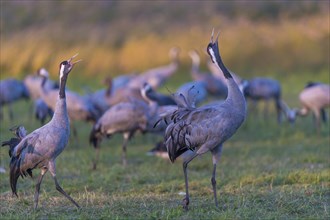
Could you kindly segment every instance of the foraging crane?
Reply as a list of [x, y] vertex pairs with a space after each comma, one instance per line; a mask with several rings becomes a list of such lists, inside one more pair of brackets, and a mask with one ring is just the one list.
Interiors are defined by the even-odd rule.
[[191, 50], [193, 51], [189, 51], [189, 56], [191, 57], [192, 61], [192, 65], [191, 74], [192, 78], [196, 81], [201, 82], [204, 84], [206, 89], [209, 94], [217, 96], [221, 96], [226, 97], [227, 95], [227, 86], [220, 80], [212, 75], [208, 73], [204, 73], [200, 72], [200, 58], [198, 52], [195, 50]]
[[66, 61], [61, 62], [59, 74], [60, 87], [53, 116], [51, 121], [27, 135], [20, 133], [17, 136], [19, 140], [17, 141], [9, 141], [8, 145], [12, 148], [11, 152], [10, 171], [10, 183], [13, 194], [17, 195], [17, 191], [16, 187], [19, 176], [23, 177], [29, 174], [32, 178], [32, 170], [36, 168], [41, 168], [41, 173], [37, 181], [34, 197], [34, 208], [36, 209], [38, 206], [40, 187], [43, 178], [47, 171], [50, 171], [55, 183], [56, 189], [68, 199], [77, 207], [79, 208], [79, 206], [61, 187], [58, 182], [56, 177], [55, 162], [56, 158], [65, 148], [68, 142], [70, 130], [69, 120], [66, 103], [66, 93], [65, 88], [68, 75], [74, 66], [79, 61], [73, 62], [71, 61], [76, 55]]
[[146, 103], [142, 101], [137, 99], [131, 98], [131, 101], [127, 102], [121, 102], [110, 107], [97, 121], [94, 125], [90, 133], [90, 142], [96, 150], [96, 154], [95, 159], [93, 162], [93, 169], [96, 169], [97, 163], [99, 158], [100, 144], [104, 136], [110, 137], [117, 133], [123, 133], [122, 156], [122, 162], [125, 167], [127, 165], [126, 150], [128, 142], [134, 135], [139, 129], [142, 133], [146, 130], [148, 118], [148, 107]]
[[227, 81], [228, 89], [228, 93], [227, 97], [223, 102], [205, 107], [194, 108], [189, 101], [190, 97], [186, 97], [179, 95], [182, 101], [181, 103], [186, 103], [185, 107], [180, 104], [178, 110], [171, 114], [163, 117], [172, 119], [166, 130], [165, 137], [165, 144], [167, 148], [170, 160], [174, 162], [177, 157], [188, 150], [192, 150], [193, 154], [184, 160], [183, 165], [183, 169], [185, 181], [186, 195], [183, 201], [183, 208], [187, 211], [189, 203], [188, 181], [187, 172], [187, 165], [196, 157], [209, 151], [212, 153], [213, 165], [213, 170], [211, 182], [212, 184], [215, 202], [215, 205], [218, 206], [215, 175], [216, 175], [216, 166], [221, 154], [223, 143], [233, 135], [241, 125], [245, 119], [246, 115], [246, 104], [244, 96], [228, 70], [222, 61], [218, 47], [218, 35], [215, 42], [213, 40], [213, 31], [211, 41], [207, 46], [207, 50], [212, 60], [222, 71]]
[[283, 110], [281, 104], [281, 87], [280, 83], [276, 80], [270, 78], [260, 77], [256, 77], [249, 80], [243, 80], [241, 85], [242, 91], [243, 91], [246, 98], [249, 98], [255, 102], [259, 101], [260, 100], [264, 100], [267, 102], [266, 103], [264, 111], [265, 116], [268, 112], [268, 101], [271, 99], [275, 100], [274, 101], [277, 113], [277, 119], [278, 123], [281, 123], [282, 119], [282, 112]]
[[9, 79], [1, 80], [0, 83], [0, 118], [2, 119], [3, 116], [2, 111], [2, 106], [4, 105], [8, 105], [9, 113], [9, 117], [12, 122], [13, 118], [13, 114], [11, 106], [12, 103], [23, 98], [25, 99], [29, 98], [29, 93], [23, 82], [19, 80], [11, 78], [7, 78]]
[[317, 130], [317, 133], [320, 133], [320, 125], [321, 127], [320, 119], [322, 116], [323, 121], [326, 122], [326, 113], [324, 109], [325, 108], [330, 106], [330, 84], [316, 83], [314, 84], [310, 84], [308, 85], [300, 92], [299, 97], [300, 102], [303, 108], [299, 109], [294, 109], [292, 110], [293, 114], [293, 120], [295, 120], [296, 116], [306, 116], [310, 111], [313, 113], [315, 126]]
[[171, 47], [169, 54], [172, 61], [171, 63], [165, 66], [163, 66], [151, 69], [141, 74], [130, 80], [131, 81], [127, 84], [129, 87], [136, 88], [140, 89], [146, 81], [148, 83], [152, 86], [152, 88], [156, 89], [163, 85], [168, 78], [169, 78], [177, 71], [179, 64], [179, 58], [180, 49], [175, 47], [173, 47], [172, 49]]

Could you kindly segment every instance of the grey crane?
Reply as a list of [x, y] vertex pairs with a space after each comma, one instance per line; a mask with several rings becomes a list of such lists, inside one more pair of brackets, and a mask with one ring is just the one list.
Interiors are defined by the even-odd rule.
[[23, 82], [19, 80], [13, 78], [9, 78], [0, 81], [0, 118], [2, 118], [3, 117], [2, 108], [4, 105], [7, 105], [9, 110], [9, 114], [10, 120], [13, 120], [13, 114], [11, 106], [12, 103], [18, 100], [23, 99], [28, 99], [29, 97], [29, 93]]
[[146, 82], [150, 84], [154, 89], [156, 89], [165, 83], [168, 78], [172, 76], [177, 70], [179, 65], [179, 57], [180, 49], [176, 47], [174, 47], [170, 49], [169, 54], [171, 59], [171, 63], [167, 65], [154, 68], [144, 72], [129, 81], [128, 85], [129, 87], [136, 88], [140, 89], [143, 85]]
[[34, 208], [36, 209], [38, 205], [40, 186], [44, 176], [49, 170], [55, 182], [56, 189], [68, 199], [77, 207], [79, 208], [79, 206], [61, 187], [58, 182], [56, 177], [55, 162], [56, 158], [65, 148], [68, 142], [70, 131], [69, 119], [68, 116], [66, 102], [66, 93], [65, 88], [68, 75], [74, 66], [79, 61], [73, 62], [71, 61], [76, 55], [66, 61], [61, 62], [60, 66], [59, 75], [60, 87], [56, 103], [54, 114], [50, 122], [28, 134], [20, 133], [16, 135], [18, 140], [14, 141], [9, 141], [8, 145], [12, 148], [11, 152], [10, 171], [10, 183], [13, 194], [17, 195], [17, 191], [16, 187], [19, 176], [23, 177], [28, 175], [32, 177], [32, 170], [36, 168], [41, 168], [41, 173], [37, 181], [34, 197]]
[[317, 83], [312, 83], [314, 84], [309, 84], [300, 92], [299, 97], [300, 102], [302, 106], [300, 109], [295, 109], [291, 110], [292, 120], [295, 120], [296, 116], [304, 116], [308, 115], [309, 112], [312, 112], [314, 116], [314, 121], [317, 132], [318, 133], [320, 133], [320, 127], [321, 125], [320, 120], [322, 116], [323, 121], [326, 122], [326, 115], [325, 108], [330, 106], [330, 86], [329, 84]]
[[202, 82], [204, 84], [207, 91], [210, 95], [220, 96], [225, 97], [227, 96], [227, 86], [220, 80], [212, 75], [212, 74], [204, 72], [204, 73], [200, 71], [200, 57], [197, 51], [196, 50], [193, 50], [189, 51], [189, 56], [190, 56], [192, 60], [192, 64], [191, 75], [194, 81]]
[[256, 77], [249, 80], [243, 80], [241, 86], [242, 89], [246, 98], [250, 98], [254, 103], [260, 100], [262, 100], [266, 101], [264, 112], [265, 116], [268, 112], [268, 101], [272, 99], [274, 100], [275, 106], [277, 113], [277, 119], [278, 123], [281, 123], [282, 119], [282, 113], [283, 111], [281, 103], [281, 87], [280, 82], [276, 80], [271, 78], [263, 77]]
[[165, 133], [165, 144], [167, 148], [170, 160], [174, 162], [177, 157], [188, 150], [192, 150], [193, 154], [183, 160], [183, 169], [185, 181], [186, 194], [183, 200], [183, 208], [187, 211], [189, 203], [188, 181], [187, 172], [187, 165], [196, 157], [209, 151], [212, 153], [213, 165], [213, 171], [211, 181], [214, 195], [215, 205], [218, 206], [216, 187], [216, 166], [221, 154], [223, 143], [233, 135], [241, 125], [245, 119], [246, 115], [246, 104], [244, 96], [228, 70], [222, 61], [218, 47], [218, 35], [215, 42], [213, 40], [213, 31], [211, 40], [206, 49], [212, 60], [222, 71], [227, 81], [228, 89], [228, 94], [226, 99], [220, 103], [204, 107], [194, 108], [189, 101], [190, 98], [179, 95], [181, 99], [181, 103], [187, 103], [184, 105], [179, 105], [179, 109], [170, 115], [165, 116], [168, 120], [169, 116], [172, 120], [168, 126]]
[[122, 156], [122, 162], [125, 167], [127, 164], [127, 159], [126, 155], [127, 147], [128, 142], [139, 129], [142, 133], [146, 130], [147, 126], [148, 117], [148, 107], [146, 103], [138, 99], [131, 98], [131, 100], [126, 102], [121, 102], [110, 107], [98, 120], [94, 125], [90, 133], [90, 142], [96, 150], [96, 154], [95, 159], [93, 162], [93, 169], [96, 169], [98, 160], [99, 158], [100, 144], [104, 136], [110, 137], [117, 133], [123, 133]]

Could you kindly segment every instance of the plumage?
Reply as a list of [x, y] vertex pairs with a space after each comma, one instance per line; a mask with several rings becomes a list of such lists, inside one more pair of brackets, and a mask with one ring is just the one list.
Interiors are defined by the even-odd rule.
[[32, 176], [32, 170], [36, 168], [41, 168], [41, 174], [38, 179], [34, 199], [34, 208], [37, 208], [39, 195], [40, 187], [44, 174], [49, 170], [55, 182], [56, 188], [59, 191], [75, 205], [78, 207], [80, 206], [67, 194], [64, 191], [57, 182], [55, 166], [55, 159], [64, 149], [68, 142], [70, 131], [69, 120], [66, 103], [66, 97], [65, 88], [67, 77], [76, 62], [72, 63], [73, 57], [67, 61], [63, 61], [60, 65], [60, 88], [57, 97], [56, 105], [54, 110], [54, 114], [52, 118], [48, 123], [25, 136], [17, 143], [12, 152], [10, 164], [10, 180], [12, 192], [17, 195], [16, 186], [18, 177], [28, 175]]
[[[207, 50], [212, 60], [222, 71], [227, 81], [228, 89], [228, 95], [225, 101], [196, 108], [188, 101], [189, 97], [179, 96], [182, 99], [188, 99], [182, 102], [178, 109], [170, 114], [171, 121], [166, 129], [164, 141], [167, 148], [170, 160], [174, 162], [176, 158], [188, 150], [195, 152], [189, 157], [184, 159], [183, 168], [185, 179], [186, 195], [183, 201], [183, 206], [187, 211], [189, 203], [187, 168], [188, 163], [193, 160], [196, 156], [201, 155], [211, 150], [213, 157], [213, 163], [214, 167], [211, 181], [212, 183], [216, 207], [218, 205], [216, 191], [215, 171], [217, 162], [220, 157], [223, 143], [231, 137], [241, 125], [245, 119], [246, 113], [246, 104], [245, 99], [238, 86], [235, 82], [228, 70], [223, 63], [218, 48], [218, 41], [213, 42], [213, 32], [211, 40], [208, 46]], [[167, 115], [162, 118], [169, 118]]]
[[128, 142], [137, 131], [143, 132], [147, 129], [148, 113], [148, 107], [146, 103], [142, 101], [137, 99], [131, 98], [130, 102], [121, 102], [110, 107], [98, 120], [95, 124], [90, 134], [90, 142], [96, 150], [96, 155], [95, 159], [93, 163], [93, 169], [96, 169], [97, 164], [99, 155], [99, 146], [101, 141], [105, 136], [110, 137], [117, 133], [122, 133], [124, 139], [122, 147], [123, 151], [122, 159], [123, 165], [127, 165], [126, 152], [126, 147]]

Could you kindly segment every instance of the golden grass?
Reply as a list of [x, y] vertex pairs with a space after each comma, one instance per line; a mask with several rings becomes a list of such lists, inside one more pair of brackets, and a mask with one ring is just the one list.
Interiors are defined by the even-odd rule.
[[9, 76], [20, 76], [33, 72], [42, 67], [49, 69], [51, 74], [58, 72], [56, 64], [78, 52], [84, 61], [79, 67], [82, 74], [88, 76], [117, 75], [121, 73], [136, 71], [140, 72], [152, 67], [169, 63], [168, 51], [173, 46], [178, 46], [182, 49], [181, 60], [184, 65], [190, 65], [190, 60], [187, 55], [187, 51], [191, 49], [198, 49], [202, 55], [202, 64], [205, 63], [204, 49], [209, 39], [212, 26], [221, 30], [220, 45], [227, 45], [221, 48], [223, 56], [231, 70], [239, 72], [243, 75], [252, 72], [265, 73], [270, 71], [287, 72], [300, 70], [325, 69], [329, 67], [329, 14], [321, 14], [320, 15], [296, 20], [287, 20], [283, 19], [277, 22], [255, 22], [241, 18], [231, 21], [219, 18], [219, 20], [214, 19], [210, 24], [202, 26], [188, 26], [181, 29], [173, 29], [170, 33], [161, 34], [153, 33], [127, 34], [121, 34], [109, 27], [103, 27], [85, 28], [81, 27], [70, 30], [64, 30], [53, 24], [43, 28], [24, 30], [8, 36], [3, 35], [1, 45], [1, 77]]

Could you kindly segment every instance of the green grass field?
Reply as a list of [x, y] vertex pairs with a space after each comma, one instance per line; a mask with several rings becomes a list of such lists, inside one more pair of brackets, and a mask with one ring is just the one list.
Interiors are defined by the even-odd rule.
[[[1, 165], [7, 169], [7, 173], [0, 175], [0, 200], [1, 204], [0, 219], [160, 219], [330, 219], [330, 170], [329, 123], [322, 125], [321, 134], [317, 136], [313, 126], [312, 116], [298, 119], [294, 127], [285, 122], [281, 125], [277, 125], [273, 108], [267, 121], [256, 112], [249, 113], [248, 118], [233, 138], [225, 143], [222, 157], [217, 170], [217, 186], [219, 197], [219, 209], [214, 206], [211, 182], [212, 164], [211, 153], [206, 154], [192, 161], [188, 166], [190, 197], [190, 209], [187, 213], [180, 207], [183, 196], [178, 194], [184, 191], [184, 182], [181, 159], [172, 164], [168, 161], [160, 158], [147, 156], [146, 152], [162, 137], [137, 134], [128, 145], [128, 167], [121, 166], [121, 145], [122, 137], [118, 135], [102, 142], [100, 162], [97, 171], [90, 170], [95, 151], [88, 143], [88, 136], [92, 125], [77, 122], [79, 141], [71, 139], [67, 147], [57, 159], [57, 176], [61, 185], [80, 205], [82, 209], [78, 209], [56, 190], [50, 174], [46, 175], [42, 184], [38, 211], [33, 211], [33, 200], [35, 180], [28, 178], [18, 180], [18, 198], [12, 196], [9, 184], [8, 173], [9, 157], [5, 148], [0, 151]], [[6, 140], [12, 136], [8, 129], [16, 124], [23, 124], [29, 132], [40, 126], [29, 113], [30, 103], [22, 101], [14, 105], [15, 122], [9, 122], [6, 109], [4, 109], [5, 118], [1, 122], [1, 141]], [[299, 90], [303, 85], [302, 81], [308, 78], [306, 74], [301, 76], [295, 75], [283, 80], [284, 98], [291, 104], [298, 105], [297, 97]], [[176, 77], [169, 82], [168, 87], [173, 90], [180, 82]], [[69, 85], [78, 88], [73, 79], [74, 69], [69, 78]], [[317, 75], [319, 80], [327, 79], [326, 72]], [[39, 170], [34, 170], [35, 177], [39, 174]], [[302, 82], [291, 87], [293, 82]], [[262, 113], [262, 108], [257, 109]]]

